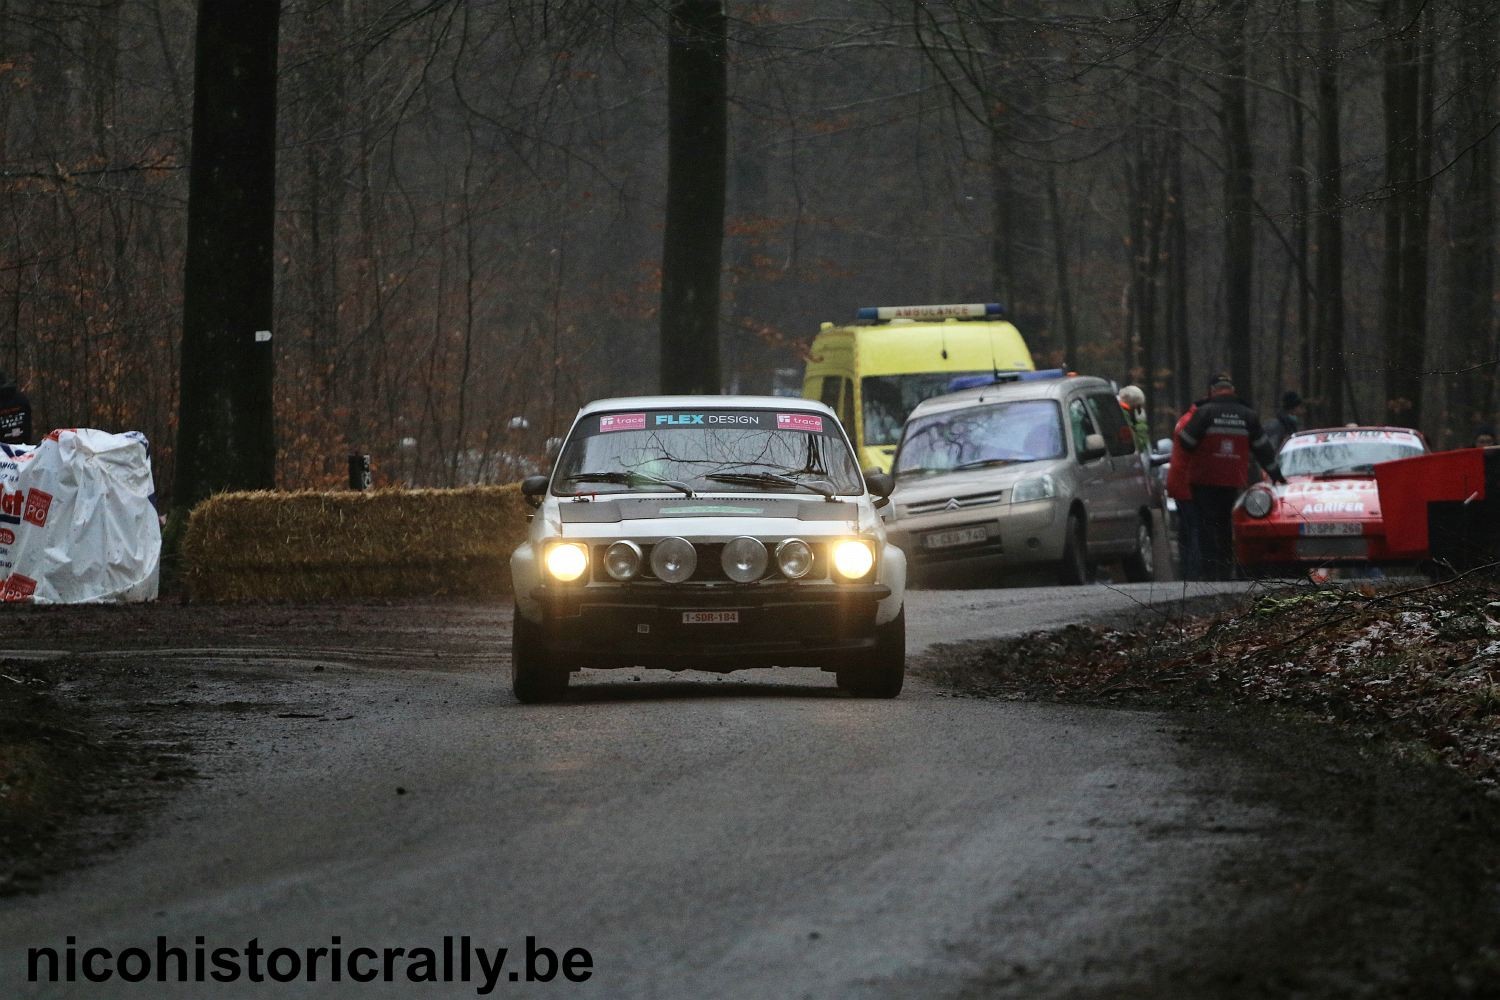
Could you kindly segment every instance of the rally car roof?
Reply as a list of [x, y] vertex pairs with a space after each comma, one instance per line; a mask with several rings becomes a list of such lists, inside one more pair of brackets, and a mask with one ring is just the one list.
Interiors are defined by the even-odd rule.
[[833, 409], [818, 401], [798, 397], [747, 395], [658, 395], [609, 398], [590, 401], [579, 410], [580, 417], [596, 412], [623, 410], [715, 408], [734, 409], [798, 410], [834, 416]]

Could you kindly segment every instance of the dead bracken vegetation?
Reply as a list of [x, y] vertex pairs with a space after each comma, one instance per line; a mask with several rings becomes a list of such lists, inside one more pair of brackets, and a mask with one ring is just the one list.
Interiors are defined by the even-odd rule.
[[1500, 785], [1500, 580], [1492, 568], [1441, 582], [1356, 588], [1300, 586], [1262, 592], [1234, 610], [1196, 617], [1168, 614], [1123, 625], [1076, 625], [992, 643], [945, 647], [925, 659], [922, 674], [961, 693], [991, 697], [1178, 707], [1236, 702], [1292, 710], [1370, 739], [1390, 740], [1397, 753], [1439, 760], [1489, 787]]

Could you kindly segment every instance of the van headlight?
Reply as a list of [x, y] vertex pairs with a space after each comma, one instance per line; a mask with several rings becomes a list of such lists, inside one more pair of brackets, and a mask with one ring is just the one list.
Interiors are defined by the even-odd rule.
[[1271, 491], [1261, 488], [1255, 488], [1246, 492], [1243, 501], [1244, 510], [1250, 516], [1256, 518], [1263, 518], [1269, 515], [1274, 505], [1275, 498]]
[[833, 566], [837, 575], [846, 580], [857, 580], [868, 575], [874, 566], [875, 556], [873, 545], [864, 539], [843, 539], [833, 543], [831, 554]]
[[1052, 475], [1043, 475], [1018, 481], [1012, 490], [1011, 503], [1021, 503], [1056, 497], [1056, 486]]
[[549, 546], [545, 553], [544, 560], [548, 573], [555, 579], [561, 582], [571, 582], [580, 578], [586, 571], [588, 564], [588, 550], [583, 544], [569, 542], [558, 542]]

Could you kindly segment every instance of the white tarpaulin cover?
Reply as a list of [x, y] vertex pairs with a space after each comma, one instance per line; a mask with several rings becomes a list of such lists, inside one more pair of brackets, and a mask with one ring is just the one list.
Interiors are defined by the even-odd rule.
[[33, 601], [38, 604], [151, 600], [157, 597], [161, 540], [147, 440], [137, 432], [118, 434], [92, 429], [55, 430], [38, 446], [0, 446], [0, 601]]

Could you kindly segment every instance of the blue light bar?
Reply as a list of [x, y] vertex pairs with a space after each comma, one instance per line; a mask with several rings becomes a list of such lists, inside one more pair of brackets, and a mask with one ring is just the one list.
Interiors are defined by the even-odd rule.
[[948, 384], [947, 391], [954, 392], [970, 388], [1015, 382], [1048, 380], [1063, 377], [1067, 374], [1065, 369], [1056, 368], [1033, 371], [1025, 370], [1003, 371], [954, 377]]
[[997, 318], [1004, 315], [1004, 306], [999, 303], [969, 303], [965, 304], [950, 304], [862, 307], [857, 310], [857, 319], [864, 321], [886, 321], [894, 319], [925, 320], [954, 318], [965, 319], [984, 319]]

